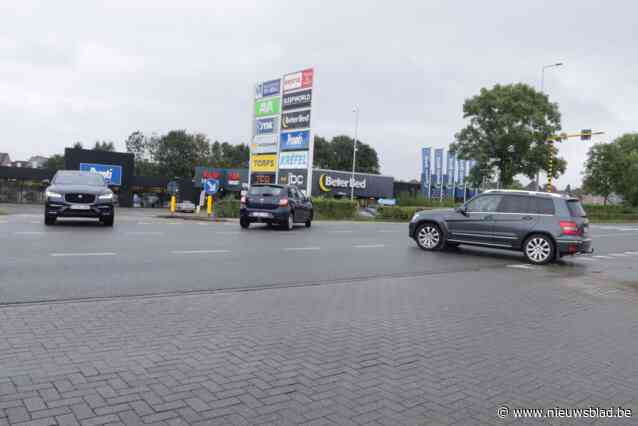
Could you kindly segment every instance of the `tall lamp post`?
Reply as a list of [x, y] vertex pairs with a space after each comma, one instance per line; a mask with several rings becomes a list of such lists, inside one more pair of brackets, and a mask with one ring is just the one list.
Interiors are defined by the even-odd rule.
[[[541, 75], [540, 89], [541, 93], [544, 93], [544, 80], [545, 70], [549, 68], [554, 68], [559, 67], [564, 65], [564, 63], [562, 62], [559, 62], [555, 63], [542, 66]], [[537, 172], [537, 186], [540, 186], [540, 166]]]
[[355, 126], [354, 133], [353, 152], [352, 175], [350, 184], [351, 188], [351, 201], [355, 200], [354, 199], [354, 193], [355, 171], [356, 160], [357, 146], [358, 133], [359, 117], [359, 108], [360, 107], [356, 106], [352, 109], [355, 114]]

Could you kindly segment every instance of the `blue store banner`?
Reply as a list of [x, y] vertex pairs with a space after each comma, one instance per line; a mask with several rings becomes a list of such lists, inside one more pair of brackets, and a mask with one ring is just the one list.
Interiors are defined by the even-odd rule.
[[423, 147], [422, 150], [422, 173], [421, 175], [422, 191], [424, 195], [427, 195], [429, 186], [431, 181], [431, 147]]
[[280, 138], [280, 151], [297, 150], [308, 150], [310, 141], [310, 130], [305, 130], [303, 131], [296, 131], [281, 133]]
[[447, 156], [447, 171], [446, 169], [448, 179], [447, 184], [448, 186], [452, 186], [454, 185], [456, 181], [455, 176], [456, 156], [454, 152], [448, 151]]
[[108, 185], [113, 186], [121, 186], [122, 182], [122, 166], [114, 165], [101, 164], [91, 163], [80, 163], [80, 171], [86, 171], [93, 172], [101, 174], [104, 178]]
[[458, 159], [458, 174], [457, 185], [462, 188], [465, 182], [466, 160], [462, 159]]
[[443, 173], [443, 154], [444, 150], [441, 148], [435, 149], [434, 160], [435, 170], [435, 176], [436, 178], [434, 183], [438, 186], [442, 185]]

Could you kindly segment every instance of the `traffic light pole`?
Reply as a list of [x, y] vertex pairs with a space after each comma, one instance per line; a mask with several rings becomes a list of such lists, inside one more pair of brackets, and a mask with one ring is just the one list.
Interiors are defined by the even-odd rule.
[[551, 137], [547, 140], [548, 148], [549, 148], [548, 153], [547, 183], [546, 190], [548, 192], [552, 192], [552, 183], [554, 168], [558, 151], [558, 149], [555, 145], [555, 143], [560, 141], [578, 137], [583, 141], [590, 140], [592, 135], [600, 135], [605, 133], [602, 131], [593, 132], [590, 130], [583, 130], [579, 133], [572, 134], [562, 133], [559, 135]]

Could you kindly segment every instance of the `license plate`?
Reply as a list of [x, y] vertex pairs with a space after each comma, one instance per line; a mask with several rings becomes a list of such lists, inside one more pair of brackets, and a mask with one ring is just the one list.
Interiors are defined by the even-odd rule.
[[250, 214], [252, 215], [250, 216], [257, 217], [266, 218], [271, 217], [271, 215], [270, 213], [260, 212], [254, 212]]
[[89, 205], [77, 204], [73, 204], [72, 206], [71, 204], [71, 209], [74, 210], [90, 210], [90, 206]]

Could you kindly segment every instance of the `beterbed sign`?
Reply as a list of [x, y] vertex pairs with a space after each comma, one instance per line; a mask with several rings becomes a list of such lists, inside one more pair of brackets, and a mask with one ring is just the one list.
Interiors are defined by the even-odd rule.
[[334, 188], [349, 189], [353, 187], [356, 189], [365, 189], [367, 184], [366, 178], [365, 177], [359, 180], [351, 178], [344, 178], [332, 176], [326, 174], [322, 174], [319, 179], [319, 185], [320, 189], [324, 192], [330, 192]]
[[310, 89], [287, 94], [282, 97], [282, 109], [287, 110], [310, 107], [312, 100], [312, 90]]
[[277, 79], [261, 83], [256, 85], [256, 92], [255, 96], [259, 99], [259, 98], [271, 96], [279, 94], [280, 90], [280, 85], [281, 79]]
[[290, 112], [282, 114], [281, 123], [281, 130], [306, 128], [310, 127], [311, 111], [309, 110], [298, 111]]
[[328, 194], [345, 196], [349, 196], [353, 186], [355, 197], [391, 198], [393, 195], [394, 179], [390, 176], [356, 173], [353, 180], [352, 173], [328, 170], [314, 169], [312, 175], [312, 193], [316, 195], [321, 194], [328, 195]]
[[273, 98], [259, 100], [255, 102], [255, 117], [261, 117], [266, 116], [275, 115], [280, 113], [280, 97], [275, 97]]
[[108, 185], [117, 186], [121, 186], [122, 182], [122, 167], [117, 165], [112, 165], [89, 163], [80, 163], [80, 171], [87, 171], [96, 173], [101, 174], [104, 178]]
[[302, 131], [294, 131], [280, 134], [280, 151], [303, 150], [308, 150], [310, 141], [310, 133], [307, 129]]
[[278, 120], [274, 117], [270, 117], [272, 118], [267, 118], [255, 120], [255, 134], [257, 135], [270, 134], [277, 133], [277, 124]]

